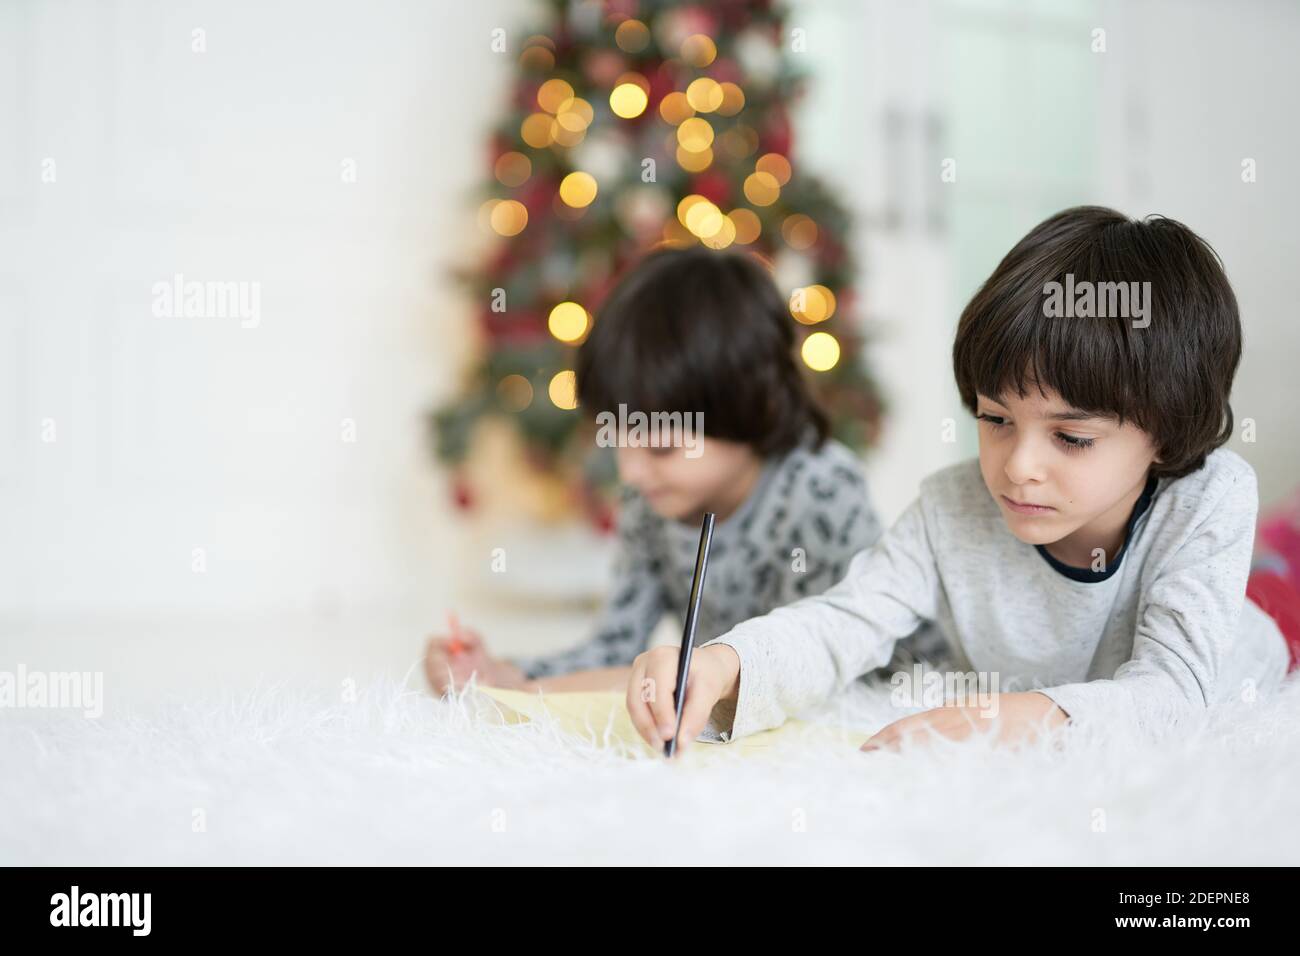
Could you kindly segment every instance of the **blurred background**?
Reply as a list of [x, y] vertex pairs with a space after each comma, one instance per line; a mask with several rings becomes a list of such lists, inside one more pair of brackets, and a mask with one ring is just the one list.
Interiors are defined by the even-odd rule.
[[[288, 0], [261, 2], [0, 2], [0, 669], [104, 670], [108, 710], [156, 694], [273, 680], [337, 681], [406, 673], [451, 609], [502, 653], [543, 652], [585, 639], [608, 565], [611, 522], [600, 471], [579, 454], [564, 361], [589, 326], [589, 309], [629, 249], [651, 241], [751, 245], [773, 259], [783, 290], [822, 289], [821, 312], [791, 317], [820, 344], [801, 353], [836, 408], [839, 431], [861, 448], [882, 518], [897, 517], [926, 473], [974, 453], [974, 430], [952, 387], [948, 347], [962, 305], [1015, 240], [1052, 211], [1086, 202], [1183, 220], [1221, 253], [1241, 305], [1246, 344], [1233, 407], [1256, 431], [1230, 445], [1256, 467], [1265, 508], [1300, 484], [1297, 294], [1300, 5], [1290, 2], [971, 0], [757, 3], [487, 1], [469, 5]], [[245, 310], [195, 316], [167, 297], [188, 282], [230, 285]], [[494, 285], [508, 287], [518, 307], [503, 326], [486, 305]], [[663, 152], [658, 183], [639, 191], [644, 142]], [[505, 575], [489, 570], [496, 548], [508, 557]]]

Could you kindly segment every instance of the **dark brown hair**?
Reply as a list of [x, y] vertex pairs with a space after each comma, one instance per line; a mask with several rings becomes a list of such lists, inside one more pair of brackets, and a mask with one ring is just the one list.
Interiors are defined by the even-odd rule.
[[781, 454], [797, 446], [810, 428], [819, 447], [829, 433], [829, 419], [815, 401], [795, 359], [793, 320], [767, 268], [753, 255], [696, 247], [652, 251], [625, 275], [598, 310], [593, 329], [578, 351], [576, 370], [578, 402], [589, 416], [626, 404], [628, 411], [701, 413], [705, 435], [747, 444], [762, 456]]
[[[1208, 454], [1232, 437], [1234, 419], [1228, 397], [1241, 354], [1241, 330], [1237, 304], [1219, 257], [1206, 242], [1181, 223], [1158, 215], [1134, 221], [1107, 207], [1083, 206], [1064, 210], [1034, 227], [1002, 260], [962, 312], [953, 348], [954, 373], [963, 404], [975, 413], [978, 393], [994, 399], [1014, 391], [1022, 397], [1030, 387], [1051, 388], [1074, 408], [1132, 423], [1150, 434], [1160, 460], [1151, 470], [1156, 476], [1179, 477], [1201, 468]], [[1048, 283], [1065, 283], [1068, 274], [1077, 289], [1080, 283], [1150, 282], [1143, 327], [1135, 327], [1130, 316], [1082, 317], [1046, 313]]]

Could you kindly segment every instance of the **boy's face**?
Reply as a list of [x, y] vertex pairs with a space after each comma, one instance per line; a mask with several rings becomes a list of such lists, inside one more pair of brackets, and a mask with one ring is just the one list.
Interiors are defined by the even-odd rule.
[[1096, 534], [1104, 538], [1123, 529], [1157, 454], [1148, 434], [1127, 421], [1122, 428], [1114, 419], [1092, 417], [1068, 406], [1051, 388], [1043, 395], [1032, 383], [1023, 398], [1012, 394], [994, 398], [978, 394], [979, 453], [982, 476], [1012, 533], [1024, 543], [1048, 545], [1080, 532], [1084, 538], [1095, 532], [1087, 547], [1112, 547], [1108, 542], [1096, 543]]
[[616, 454], [620, 481], [641, 493], [656, 513], [672, 520], [694, 519], [707, 511], [716, 512], [719, 520], [724, 520], [744, 501], [761, 466], [761, 460], [748, 445], [700, 435], [694, 457], [688, 457], [684, 447], [617, 447]]

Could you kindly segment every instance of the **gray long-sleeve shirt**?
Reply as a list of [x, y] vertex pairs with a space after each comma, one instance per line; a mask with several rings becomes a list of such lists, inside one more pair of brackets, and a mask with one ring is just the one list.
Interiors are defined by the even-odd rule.
[[974, 459], [940, 471], [923, 481], [919, 497], [876, 545], [855, 556], [844, 580], [829, 590], [744, 623], [712, 641], [733, 646], [741, 660], [739, 697], [734, 706], [719, 704], [702, 739], [733, 739], [773, 727], [824, 701], [860, 675], [889, 661], [893, 647], [927, 621], [936, 622], [948, 642], [953, 670], [997, 675], [998, 691], [1041, 690], [1077, 722], [1114, 714], [1138, 730], [1159, 730], [1229, 695], [1275, 687], [1286, 673], [1287, 652], [1277, 625], [1245, 596], [1258, 503], [1255, 473], [1239, 455], [1220, 448], [1194, 474], [1153, 483], [1147, 507], [1135, 515], [1122, 551], [1103, 575], [1069, 574], [1044, 551], [1019, 541], [1010, 533]]
[[[852, 557], [879, 538], [882, 528], [871, 502], [859, 459], [846, 446], [831, 440], [813, 450], [811, 438], [787, 454], [766, 461], [753, 491], [735, 513], [716, 524], [696, 633], [696, 646], [743, 621], [830, 587], [843, 576]], [[645, 649], [654, 627], [667, 611], [684, 619], [698, 547], [699, 526], [662, 517], [635, 491], [625, 488], [621, 501], [613, 583], [594, 636], [577, 647], [555, 654], [513, 659], [532, 678], [592, 668], [629, 665]]]

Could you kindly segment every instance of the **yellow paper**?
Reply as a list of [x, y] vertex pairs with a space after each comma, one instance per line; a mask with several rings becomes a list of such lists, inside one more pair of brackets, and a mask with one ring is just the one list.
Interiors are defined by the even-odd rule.
[[[628, 756], [662, 754], [662, 749], [652, 748], [641, 739], [634, 726], [625, 705], [625, 696], [618, 692], [564, 692], [543, 694], [481, 686], [477, 689], [494, 701], [502, 719], [508, 723], [519, 723], [550, 716], [563, 731], [607, 747], [625, 752]], [[869, 738], [867, 734], [792, 719], [780, 727], [744, 737], [727, 744], [697, 741], [687, 749], [687, 759], [716, 759], [722, 750], [747, 756], [771, 754], [787, 745], [825, 741], [857, 749]]]

